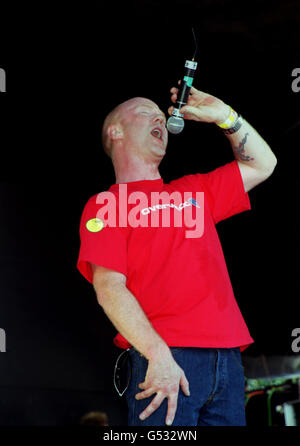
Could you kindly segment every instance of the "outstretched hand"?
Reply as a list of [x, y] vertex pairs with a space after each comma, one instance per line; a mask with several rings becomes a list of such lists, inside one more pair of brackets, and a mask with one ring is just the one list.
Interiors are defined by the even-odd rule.
[[[226, 120], [230, 113], [230, 107], [221, 100], [211, 95], [198, 90], [192, 86], [191, 88], [187, 104], [180, 109], [180, 113], [184, 113], [184, 119], [206, 122], [211, 123], [220, 123]], [[169, 91], [172, 93], [171, 100], [175, 104], [177, 100], [177, 96], [179, 89], [174, 87]], [[174, 108], [172, 105], [168, 110], [168, 113], [171, 115]]]
[[153, 361], [149, 360], [148, 366], [144, 382], [139, 384], [138, 387], [143, 390], [136, 394], [135, 398], [139, 400], [149, 397], [156, 394], [152, 401], [140, 415], [140, 419], [143, 420], [151, 415], [161, 404], [166, 397], [168, 400], [168, 408], [166, 416], [166, 424], [170, 425], [174, 420], [177, 408], [178, 393], [181, 388], [185, 395], [189, 397], [189, 383], [182, 368], [178, 365], [172, 357], [164, 358], [163, 357], [158, 360]]

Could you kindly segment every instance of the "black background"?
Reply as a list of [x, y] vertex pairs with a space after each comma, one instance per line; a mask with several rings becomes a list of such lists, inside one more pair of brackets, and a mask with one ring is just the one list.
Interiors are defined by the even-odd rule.
[[[113, 365], [119, 351], [112, 342], [115, 331], [98, 304], [93, 289], [76, 270], [79, 242], [78, 227], [83, 206], [91, 195], [108, 188], [114, 181], [113, 169], [101, 146], [101, 125], [107, 113], [117, 104], [134, 96], [148, 97], [158, 103], [165, 112], [170, 104], [170, 89], [182, 75], [185, 58], [192, 58], [194, 47], [190, 26], [195, 28], [199, 41], [198, 70], [193, 86], [219, 97], [241, 113], [269, 143], [278, 159], [276, 170], [268, 180], [249, 193], [253, 211], [241, 214], [219, 224], [218, 228], [237, 301], [255, 342], [243, 355], [291, 355], [291, 330], [299, 325], [299, 203], [299, 146], [300, 94], [292, 91], [292, 70], [300, 64], [299, 7], [297, 2], [273, 2], [273, 8], [252, 2], [244, 15], [234, 2], [213, 1], [165, 3], [163, 8], [157, 1], [108, 6], [96, 6], [31, 11], [27, 8], [2, 15], [2, 25], [9, 16], [11, 27], [2, 28], [0, 65], [7, 73], [7, 92], [0, 95], [0, 229], [0, 327], [6, 330], [7, 352], [0, 357], [0, 380], [2, 391], [2, 424], [60, 424], [75, 423], [83, 412], [95, 408], [108, 411], [111, 420], [118, 421], [125, 409], [115, 396], [112, 384]], [[229, 142], [214, 125], [187, 121], [185, 131], [177, 136], [170, 135], [167, 154], [159, 169], [165, 182], [190, 173], [205, 172], [233, 159]], [[61, 411], [56, 408], [61, 399], [66, 401]], [[60, 396], [52, 397], [55, 390]]]

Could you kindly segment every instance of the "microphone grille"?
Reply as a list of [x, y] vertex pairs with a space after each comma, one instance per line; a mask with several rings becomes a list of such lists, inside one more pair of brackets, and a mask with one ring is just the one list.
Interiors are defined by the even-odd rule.
[[167, 128], [169, 132], [173, 134], [177, 134], [181, 132], [183, 130], [184, 126], [184, 121], [183, 119], [179, 117], [172, 116], [168, 119], [167, 124]]

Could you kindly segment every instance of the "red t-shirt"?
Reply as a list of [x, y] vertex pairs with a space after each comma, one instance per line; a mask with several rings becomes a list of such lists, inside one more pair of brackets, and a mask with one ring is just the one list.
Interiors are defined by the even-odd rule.
[[[90, 262], [119, 272], [126, 276], [126, 285], [138, 301], [154, 328], [169, 346], [188, 347], [226, 348], [239, 347], [241, 351], [253, 342], [235, 299], [215, 224], [233, 215], [250, 209], [250, 200], [244, 189], [238, 163], [234, 161], [205, 174], [186, 175], [165, 185], [162, 179], [139, 181], [112, 185], [108, 192], [103, 192], [90, 198], [83, 211], [80, 227], [81, 244], [77, 267], [86, 279], [92, 283], [92, 276]], [[119, 333], [114, 339], [115, 344], [122, 348], [130, 348], [130, 343]], [[128, 204], [124, 204], [124, 190], [127, 190]], [[173, 192], [177, 193], [176, 199], [167, 201]], [[161, 200], [156, 197], [163, 192]]]

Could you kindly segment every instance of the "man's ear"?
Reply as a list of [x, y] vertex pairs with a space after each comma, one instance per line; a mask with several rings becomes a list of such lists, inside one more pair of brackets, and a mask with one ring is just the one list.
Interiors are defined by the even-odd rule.
[[108, 135], [110, 139], [115, 141], [118, 140], [123, 139], [124, 136], [122, 128], [119, 125], [113, 124], [109, 126], [107, 130], [107, 135]]

